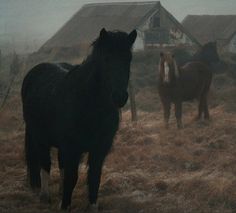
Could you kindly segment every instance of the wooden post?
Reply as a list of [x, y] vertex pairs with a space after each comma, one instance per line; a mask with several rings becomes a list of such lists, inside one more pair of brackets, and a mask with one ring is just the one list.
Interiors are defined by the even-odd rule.
[[130, 99], [131, 115], [131, 119], [133, 122], [137, 121], [137, 113], [136, 108], [135, 95], [133, 90], [133, 86], [131, 80], [129, 82], [129, 95]]

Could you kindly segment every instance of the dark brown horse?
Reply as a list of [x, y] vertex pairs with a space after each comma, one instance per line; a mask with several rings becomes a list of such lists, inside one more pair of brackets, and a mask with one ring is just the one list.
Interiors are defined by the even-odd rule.
[[212, 42], [203, 46], [192, 59], [193, 61], [186, 63], [183, 67], [178, 67], [176, 61], [174, 57], [171, 53], [161, 53], [160, 56], [159, 70], [158, 87], [160, 97], [163, 105], [164, 111], [164, 115], [165, 125], [168, 129], [168, 123], [170, 115], [171, 104], [173, 103], [175, 106], [175, 114], [178, 128], [182, 128], [182, 102], [191, 100], [196, 99], [199, 101], [197, 119], [201, 119], [203, 112], [205, 120], [210, 118], [208, 107], [207, 96], [211, 84], [212, 78], [212, 73], [210, 65], [211, 63], [219, 61], [219, 57], [217, 53], [216, 44]]
[[88, 170], [87, 181], [88, 189], [89, 209], [96, 211], [98, 210], [97, 201], [103, 165], [106, 157], [110, 152], [114, 138], [119, 126], [119, 109], [125, 105], [128, 99], [128, 86], [130, 71], [130, 65], [132, 58], [132, 46], [135, 41], [137, 34], [136, 29], [129, 33], [121, 32], [117, 31], [113, 32], [107, 31], [103, 28], [100, 33], [99, 37], [93, 42], [93, 48], [91, 54], [82, 64], [74, 66], [66, 63], [55, 64], [49, 63], [42, 63], [32, 68], [23, 80], [22, 91], [23, 113], [26, 127], [25, 134], [25, 154], [29, 179], [32, 188], [41, 188], [41, 200], [49, 201], [49, 182], [51, 166], [51, 160], [50, 151], [52, 146], [58, 148], [58, 157], [62, 180], [62, 196], [60, 209], [69, 211], [73, 192], [78, 178], [78, 170], [81, 159], [84, 153], [88, 153]]

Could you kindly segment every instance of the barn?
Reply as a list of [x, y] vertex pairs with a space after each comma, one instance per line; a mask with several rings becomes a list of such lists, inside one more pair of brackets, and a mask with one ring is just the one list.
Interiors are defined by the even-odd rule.
[[138, 32], [138, 36], [134, 45], [134, 51], [143, 50], [147, 48], [184, 45], [185, 46], [190, 46], [199, 45], [198, 41], [163, 7], [159, 1], [153, 1], [149, 2], [124, 2], [108, 3], [86, 4], [51, 38], [40, 48], [39, 52], [53, 53], [54, 54], [60, 52], [71, 54], [77, 53], [77, 54], [82, 52], [88, 48], [93, 40], [99, 35], [100, 30], [104, 27], [108, 30], [120, 30], [129, 32], [135, 28]]
[[202, 44], [206, 43], [210, 41], [217, 41], [217, 45], [222, 51], [232, 53], [236, 53], [236, 15], [187, 15], [181, 24]]

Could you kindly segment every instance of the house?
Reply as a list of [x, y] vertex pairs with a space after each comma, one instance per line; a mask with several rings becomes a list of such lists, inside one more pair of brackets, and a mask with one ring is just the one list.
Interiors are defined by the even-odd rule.
[[187, 45], [185, 46], [199, 45], [199, 43], [175, 18], [163, 7], [159, 1], [153, 1], [149, 2], [124, 2], [108, 3], [86, 4], [51, 38], [41, 47], [39, 51], [44, 52], [62, 51], [74, 54], [74, 52], [80, 52], [84, 49], [87, 49], [99, 34], [100, 30], [104, 27], [108, 30], [120, 30], [130, 32], [134, 29], [137, 29], [138, 35], [134, 47], [134, 51], [143, 50], [152, 47]]
[[189, 15], [187, 16], [186, 16], [182, 23], [183, 27], [184, 27], [202, 44], [206, 43], [210, 41], [217, 41], [217, 44], [219, 48], [223, 51], [232, 53], [236, 53], [236, 15]]

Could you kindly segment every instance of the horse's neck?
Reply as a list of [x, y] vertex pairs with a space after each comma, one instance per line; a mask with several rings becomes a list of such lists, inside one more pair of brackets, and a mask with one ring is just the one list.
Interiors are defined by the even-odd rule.
[[202, 60], [203, 56], [202, 58], [202, 53], [203, 52], [199, 51], [193, 55], [192, 60], [193, 61], [202, 61], [203, 59]]
[[104, 94], [108, 91], [106, 79], [105, 74], [106, 73], [103, 69], [101, 63], [97, 60], [93, 59], [90, 55], [82, 64], [78, 66], [78, 70], [74, 70], [73, 76], [72, 77], [73, 81], [77, 81], [79, 83], [77, 85], [79, 86], [78, 89], [85, 89], [90, 91], [94, 94], [95, 92], [97, 96], [104, 96]]
[[200, 51], [195, 54], [194, 55], [192, 58], [192, 61], [198, 61], [203, 63], [207, 65], [210, 65], [210, 61], [206, 58], [202, 55], [204, 55], [203, 52], [204, 51]]

